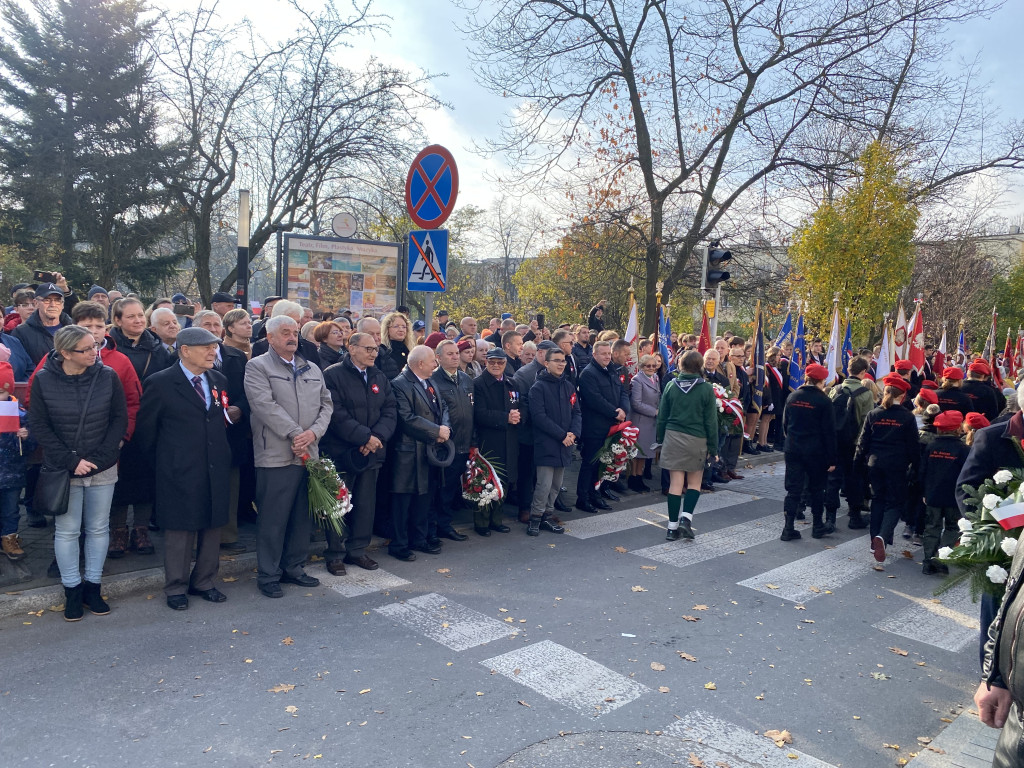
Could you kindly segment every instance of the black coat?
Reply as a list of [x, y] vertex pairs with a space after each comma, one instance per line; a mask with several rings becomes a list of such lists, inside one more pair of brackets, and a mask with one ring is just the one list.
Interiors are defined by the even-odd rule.
[[556, 377], [544, 369], [538, 376], [529, 393], [529, 406], [534, 426], [533, 434], [534, 444], [534, 463], [539, 466], [568, 467], [572, 460], [572, 446], [565, 446], [562, 442], [570, 431], [579, 437], [582, 427], [582, 417], [577, 393], [565, 376]]
[[536, 359], [530, 363], [523, 366], [516, 372], [513, 378], [516, 387], [520, 394], [520, 408], [521, 418], [518, 428], [518, 439], [520, 444], [534, 445], [534, 436], [532, 420], [529, 404], [529, 393], [539, 374], [545, 370], [545, 366]]
[[948, 389], [940, 389], [936, 391], [938, 403], [941, 411], [957, 410], [964, 416], [972, 410], [972, 403], [970, 398], [962, 392], [960, 388], [953, 387]]
[[572, 345], [571, 354], [577, 370], [577, 374], [589, 365], [592, 360], [592, 347], [588, 344], [586, 347], [576, 342]]
[[227, 427], [227, 435], [232, 457], [232, 465], [253, 464], [253, 449], [249, 418], [251, 410], [244, 388], [245, 367], [248, 361], [245, 353], [240, 350], [220, 344], [221, 364], [219, 371], [227, 381], [226, 390], [230, 405], [237, 406], [241, 411], [241, 417], [234, 423]]
[[[21, 323], [13, 329], [12, 333], [21, 343], [32, 360], [33, 367], [37, 365], [48, 353], [54, 349], [54, 334], [51, 334], [41, 322], [38, 309], [28, 317], [25, 322]], [[65, 313], [61, 313], [59, 320], [60, 326], [66, 326], [72, 323], [71, 317]]]
[[505, 478], [516, 478], [518, 470], [518, 426], [509, 423], [508, 416], [513, 409], [522, 412], [519, 392], [513, 379], [506, 375], [499, 381], [485, 370], [474, 382], [474, 419], [477, 435], [477, 445], [484, 457], [496, 464]]
[[566, 356], [566, 365], [563, 374], [570, 382], [574, 389], [578, 390], [579, 374], [585, 366], [580, 366], [575, 357], [575, 353]]
[[582, 419], [582, 437], [587, 440], [605, 440], [610, 429], [616, 422], [616, 410], [621, 408], [623, 412], [628, 414], [630, 406], [628, 396], [617, 375], [611, 370], [611, 366], [603, 368], [596, 363], [592, 363], [581, 371], [578, 382]]
[[786, 455], [794, 455], [805, 461], [821, 464], [824, 467], [837, 465], [836, 429], [832, 403], [827, 394], [812, 385], [804, 385], [790, 393], [785, 403], [783, 423]]
[[956, 497], [957, 479], [971, 450], [960, 438], [954, 435], [938, 435], [923, 447], [921, 464], [919, 470], [919, 480], [922, 487], [925, 504], [935, 507], [955, 507], [957, 503]]
[[977, 487], [985, 480], [993, 477], [995, 473], [1001, 469], [1024, 469], [1024, 460], [1014, 442], [1019, 446], [1024, 434], [1024, 416], [1018, 411], [1006, 422], [989, 426], [975, 432], [970, 452], [956, 482], [956, 499], [962, 513], [966, 511], [963, 501], [964, 495], [961, 487], [965, 484]]
[[[307, 361], [312, 363], [322, 368], [318, 350], [315, 344], [300, 336], [298, 340], [298, 346], [297, 353]], [[260, 339], [252, 344], [252, 356], [255, 357], [267, 353], [269, 349], [269, 343], [264, 330]]]
[[374, 367], [381, 371], [390, 382], [402, 372], [403, 366], [399, 366], [393, 357], [389, 346], [380, 345], [378, 349], [378, 355], [374, 363]]
[[117, 350], [129, 358], [144, 388], [148, 377], [169, 367], [177, 362], [176, 357], [170, 353], [155, 334], [148, 330], [144, 330], [139, 339], [134, 343], [125, 335], [121, 329], [115, 326], [111, 328], [109, 335], [114, 339]]
[[474, 432], [474, 380], [462, 370], [457, 371], [457, 382], [452, 379], [440, 366], [430, 377], [437, 391], [447, 406], [456, 454], [468, 454], [473, 442]]
[[913, 466], [915, 473], [920, 456], [919, 438], [915, 415], [896, 404], [887, 409], [878, 406], [867, 414], [856, 448], [855, 460], [866, 460], [868, 466], [883, 464], [896, 468]]
[[391, 462], [391, 489], [393, 493], [425, 494], [431, 490], [431, 469], [426, 457], [426, 445], [437, 441], [440, 426], [450, 426], [448, 411], [443, 399], [437, 396], [436, 388], [432, 396], [425, 390], [414, 373], [407, 367], [391, 381], [397, 408], [398, 426], [389, 457]]
[[[64, 372], [58, 353], [52, 353], [33, 379], [28, 416], [28, 427], [35, 440], [43, 447], [43, 465], [56, 469], [74, 470], [82, 458], [98, 466], [88, 475], [94, 475], [115, 465], [118, 459], [119, 445], [127, 430], [127, 409], [123, 388], [115, 372], [98, 361], [80, 375], [70, 376]], [[86, 415], [78, 442], [74, 441], [83, 408]], [[96, 382], [86, 410], [86, 396], [94, 378]]]
[[960, 391], [970, 399], [971, 403], [970, 411], [982, 413], [990, 422], [997, 418], [1003, 406], [1000, 405], [995, 388], [988, 382], [969, 379], [963, 382]]
[[325, 370], [330, 366], [341, 361], [346, 355], [345, 347], [336, 352], [326, 344], [321, 344], [318, 350], [318, 355], [320, 359], [320, 364], [321, 370]]
[[366, 469], [381, 467], [387, 455], [388, 443], [394, 435], [397, 424], [397, 406], [391, 384], [380, 370], [373, 367], [367, 368], [367, 381], [347, 356], [342, 362], [328, 367], [324, 372], [324, 383], [331, 395], [334, 407], [329, 428], [320, 442], [320, 447], [335, 463], [341, 471], [352, 472], [357, 470], [351, 459], [352, 451], [364, 446], [374, 435], [382, 442], [383, 447], [368, 455]]
[[195, 531], [220, 527], [227, 524], [230, 495], [231, 451], [227, 435], [227, 422], [220, 394], [229, 385], [226, 377], [213, 370], [207, 372], [206, 377], [211, 389], [211, 406], [207, 409], [179, 364], [149, 376], [145, 386], [134, 439], [153, 468], [155, 480], [154, 516], [158, 525], [168, 530]]

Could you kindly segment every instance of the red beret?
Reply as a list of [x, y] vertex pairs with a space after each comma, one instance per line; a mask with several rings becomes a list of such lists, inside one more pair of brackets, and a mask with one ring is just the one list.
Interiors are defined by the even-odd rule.
[[895, 364], [895, 370], [899, 372], [909, 372], [913, 370], [913, 363], [909, 360], [897, 360]]
[[804, 373], [806, 378], [818, 381], [823, 381], [827, 379], [829, 375], [828, 369], [820, 364], [812, 363], [806, 366]]
[[865, 372], [862, 376], [862, 380], [865, 380], [873, 382], [875, 381], [875, 377], [869, 372]]
[[0, 362], [0, 391], [5, 391], [12, 395], [14, 394], [15, 382], [13, 368], [9, 362]]
[[889, 374], [883, 378], [882, 383], [886, 386], [892, 387], [897, 389], [904, 393], [908, 391], [910, 387], [909, 383], [897, 374]]
[[954, 380], [962, 380], [964, 376], [963, 370], [957, 367], [948, 367], [943, 370], [942, 374], [943, 378]]
[[938, 390], [938, 385], [934, 381], [925, 379], [927, 380], [922, 381], [921, 385], [922, 389], [933, 390]]
[[922, 388], [918, 394], [918, 397], [923, 401], [929, 404], [938, 404], [938, 400], [936, 392], [930, 389], [926, 389]]
[[940, 430], [955, 431], [959, 429], [963, 421], [963, 417], [960, 411], [950, 410], [937, 414], [932, 422], [935, 428]]
[[986, 375], [991, 375], [991, 368], [988, 363], [988, 362], [983, 359], [978, 359], [969, 364], [968, 371], [979, 373]]
[[457, 344], [459, 350], [462, 351], [473, 348], [475, 350], [475, 340], [468, 338], [462, 338]]
[[983, 414], [976, 412], [968, 412], [964, 420], [968, 426], [974, 429], [979, 429], [990, 426], [990, 422]]
[[442, 341], [446, 340], [447, 336], [441, 332], [433, 332], [425, 338], [424, 344], [432, 349], [436, 349], [437, 345]]

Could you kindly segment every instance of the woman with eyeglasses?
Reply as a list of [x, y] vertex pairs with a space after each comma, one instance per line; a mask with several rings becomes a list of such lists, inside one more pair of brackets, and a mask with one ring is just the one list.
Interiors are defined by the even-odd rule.
[[655, 442], [656, 422], [661, 395], [661, 383], [658, 375], [661, 364], [659, 358], [652, 354], [643, 354], [640, 359], [640, 372], [631, 380], [630, 399], [631, 408], [629, 420], [640, 430], [636, 445], [639, 451], [638, 456], [631, 461], [630, 474], [627, 483], [630, 490], [643, 493], [651, 490], [643, 481], [644, 467], [646, 460], [653, 457], [654, 453], [652, 446]]
[[405, 367], [409, 353], [413, 345], [410, 338], [409, 321], [406, 316], [398, 312], [386, 314], [381, 322], [382, 345], [388, 348], [391, 358], [400, 370]]
[[[109, 540], [109, 513], [118, 471], [117, 465], [120, 443], [126, 432], [128, 420], [124, 390], [116, 373], [100, 360], [97, 353], [99, 346], [88, 329], [71, 324], [56, 332], [53, 350], [33, 380], [29, 413], [29, 429], [42, 447], [44, 467], [71, 472], [68, 512], [55, 517], [55, 552], [65, 593], [65, 620], [78, 622], [84, 614], [83, 603], [96, 615], [109, 614], [110, 608], [102, 598], [100, 583]], [[85, 531], [85, 579], [79, 571], [79, 535]]]

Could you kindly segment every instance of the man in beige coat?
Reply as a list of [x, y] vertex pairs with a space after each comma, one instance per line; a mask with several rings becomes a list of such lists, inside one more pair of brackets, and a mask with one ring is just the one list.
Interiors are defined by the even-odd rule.
[[269, 349], [266, 354], [255, 357], [246, 365], [244, 387], [250, 405], [256, 473], [256, 499], [259, 512], [256, 543], [258, 571], [257, 582], [261, 593], [268, 597], [282, 597], [281, 581], [307, 587], [317, 586], [320, 582], [304, 572], [311, 529], [311, 520], [308, 506], [307, 475], [303, 457], [318, 459], [318, 442], [328, 429], [333, 409], [331, 397], [318, 367], [297, 354], [300, 327], [291, 317], [282, 315], [269, 320], [266, 325]]

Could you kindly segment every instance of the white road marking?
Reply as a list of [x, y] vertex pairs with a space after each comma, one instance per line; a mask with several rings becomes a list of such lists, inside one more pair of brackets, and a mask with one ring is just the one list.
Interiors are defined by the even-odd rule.
[[395, 588], [411, 583], [409, 581], [381, 569], [370, 571], [363, 570], [357, 566], [351, 566], [345, 576], [335, 576], [328, 574], [317, 576], [324, 584], [345, 597], [354, 597]]
[[[635, 508], [607, 513], [601, 513], [565, 522], [567, 534], [576, 538], [585, 539], [639, 527], [645, 524], [651, 524], [663, 527], [667, 516], [666, 502], [660, 496], [657, 501]], [[726, 491], [720, 491], [713, 494], [703, 494], [695, 510], [696, 514], [757, 500], [757, 496]]]
[[953, 766], [960, 768], [991, 768], [995, 750], [1001, 730], [990, 728], [982, 723], [975, 711], [966, 710], [959, 715], [925, 748], [919, 749], [918, 754], [907, 764], [913, 768], [949, 768]]
[[949, 651], [958, 652], [979, 641], [979, 606], [971, 600], [969, 584], [961, 583], [936, 598], [942, 603], [935, 603], [930, 599], [913, 597], [899, 592], [893, 593], [912, 600], [913, 604], [874, 624], [875, 628]]
[[649, 690], [646, 686], [614, 671], [591, 659], [551, 641], [546, 640], [479, 662], [482, 664], [556, 702], [585, 715], [597, 716], [621, 707], [638, 698]]
[[700, 711], [694, 711], [665, 729], [664, 733], [693, 743], [691, 752], [697, 755], [707, 766], [727, 764], [732, 768], [791, 768], [795, 765], [804, 768], [835, 768], [832, 764], [824, 762], [788, 745], [778, 748], [772, 740], [734, 724]]
[[[833, 590], [870, 573], [875, 563], [868, 546], [868, 538], [865, 534], [833, 548], [802, 558], [737, 583], [740, 585], [761, 591], [772, 596], [799, 603], [803, 603], [823, 595], [826, 589]], [[890, 553], [889, 562], [893, 559]]]
[[660, 562], [677, 567], [684, 567], [725, 555], [731, 554], [744, 549], [778, 539], [784, 524], [784, 515], [780, 513], [738, 524], [704, 534], [697, 531], [697, 537], [693, 542], [677, 541], [664, 543], [636, 550], [631, 550], [631, 554]]
[[490, 617], [433, 593], [429, 593], [402, 602], [389, 604], [375, 609], [377, 613], [387, 616], [439, 643], [455, 651], [461, 651], [519, 633], [511, 625]]

